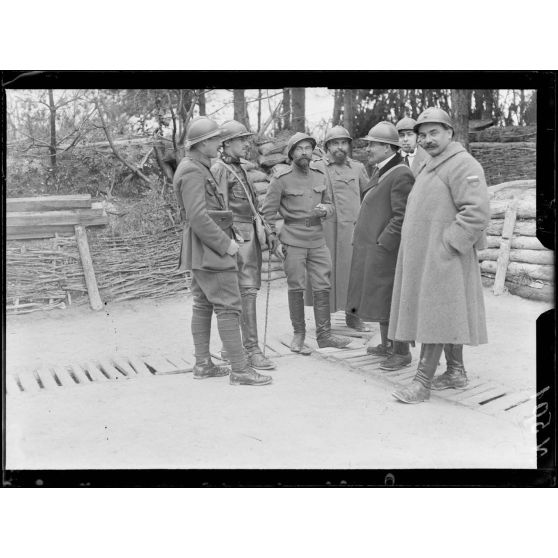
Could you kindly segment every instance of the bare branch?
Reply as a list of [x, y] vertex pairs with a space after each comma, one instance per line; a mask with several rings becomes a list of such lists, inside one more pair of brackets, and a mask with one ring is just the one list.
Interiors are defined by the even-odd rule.
[[156, 186], [143, 172], [134, 165], [125, 159], [117, 150], [114, 144], [101, 108], [102, 102], [99, 97], [96, 97], [94, 101], [98, 112], [102, 127], [104, 131], [114, 156], [122, 163], [133, 173], [139, 177], [147, 183], [151, 189], [156, 190]]

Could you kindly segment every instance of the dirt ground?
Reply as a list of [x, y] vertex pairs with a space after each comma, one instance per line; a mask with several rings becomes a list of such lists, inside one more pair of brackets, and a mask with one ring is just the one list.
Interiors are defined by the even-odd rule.
[[[530, 428], [436, 398], [422, 405], [403, 405], [391, 397], [392, 386], [374, 374], [366, 375], [316, 357], [289, 355], [278, 357], [272, 385], [258, 388], [230, 386], [226, 377], [195, 382], [190, 374], [143, 378], [122, 382], [106, 382], [7, 397], [6, 429], [7, 469], [116, 468], [532, 468], [536, 466], [535, 437]], [[45, 365], [63, 365], [119, 353], [136, 355], [181, 353], [191, 360], [192, 344], [190, 333], [191, 299], [186, 295], [157, 301], [143, 300], [107, 305], [104, 311], [94, 313], [86, 306], [6, 318], [6, 372], [11, 374]], [[535, 320], [552, 305], [506, 294], [496, 298], [487, 287], [485, 296], [490, 344], [465, 348], [465, 361], [468, 371], [518, 390], [535, 390]], [[268, 336], [274, 340], [290, 332], [285, 281], [272, 282]], [[265, 286], [259, 297], [260, 334], [263, 338]], [[216, 352], [220, 346], [215, 326], [211, 349]], [[307, 308], [307, 321], [312, 325], [311, 309]]]

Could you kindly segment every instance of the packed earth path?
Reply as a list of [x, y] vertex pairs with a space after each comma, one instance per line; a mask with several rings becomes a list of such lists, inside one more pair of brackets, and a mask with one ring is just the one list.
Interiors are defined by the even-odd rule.
[[[434, 392], [431, 401], [417, 405], [405, 405], [392, 398], [394, 384], [378, 371], [355, 368], [322, 352], [306, 357], [284, 351], [280, 357], [271, 349], [267, 354], [277, 362], [271, 386], [247, 387], [230, 386], [226, 377], [195, 381], [190, 373], [139, 376], [125, 381], [107, 381], [8, 394], [6, 398], [6, 465], [7, 469], [240, 468], [536, 468], [536, 441], [531, 422], [513, 420], [504, 413], [492, 414], [447, 399], [448, 392]], [[159, 356], [178, 354], [192, 362], [192, 341], [190, 333], [191, 297], [187, 294], [160, 300], [145, 299], [106, 305], [104, 311], [92, 312], [87, 305], [6, 318], [6, 374], [13, 377], [43, 368], [104, 359], [112, 355]], [[537, 317], [552, 305], [505, 294], [497, 297], [484, 288], [490, 344], [464, 349], [465, 366], [470, 376], [506, 386], [507, 391], [535, 394], [536, 376], [535, 347], [535, 324]], [[272, 347], [291, 332], [285, 279], [271, 283], [268, 338]], [[265, 285], [258, 298], [260, 343], [264, 337]], [[212, 329], [212, 352], [218, 354], [220, 346], [215, 322]], [[313, 324], [312, 308], [305, 308], [309, 330]], [[415, 347], [410, 372], [414, 371], [420, 347]], [[377, 343], [376, 324], [372, 324], [374, 334], [370, 342]], [[351, 346], [362, 346], [363, 341], [357, 338]]]

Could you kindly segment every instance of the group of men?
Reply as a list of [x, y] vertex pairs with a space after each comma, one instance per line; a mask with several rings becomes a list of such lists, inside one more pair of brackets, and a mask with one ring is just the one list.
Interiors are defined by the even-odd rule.
[[[293, 332], [290, 350], [307, 356], [312, 351], [305, 343], [305, 304], [313, 306], [318, 347], [346, 348], [352, 339], [331, 333], [331, 313], [344, 309], [348, 328], [369, 332], [365, 322], [379, 322], [382, 343], [367, 348], [367, 353], [382, 357], [381, 369], [398, 370], [411, 364], [410, 344], [422, 343], [416, 375], [411, 384], [397, 389], [392, 395], [407, 404], [429, 400], [431, 389], [462, 388], [468, 384], [462, 356], [463, 344], [476, 345], [487, 341], [483, 297], [476, 249], [482, 248], [489, 215], [487, 187], [481, 165], [453, 138], [454, 128], [447, 112], [434, 108], [425, 110], [416, 120], [405, 117], [396, 124], [379, 122], [364, 139], [371, 169], [370, 178], [363, 164], [349, 157], [352, 139], [347, 130], [339, 125], [328, 130], [324, 142], [325, 156], [315, 158], [316, 140], [310, 135], [298, 132], [290, 138], [286, 150], [291, 166], [273, 176], [260, 213], [255, 193], [244, 166], [252, 135], [240, 122], [230, 121], [221, 126], [205, 116], [194, 120], [187, 131], [188, 153], [175, 172], [174, 187], [185, 218], [180, 268], [191, 270], [193, 299], [192, 326], [195, 354], [194, 379], [228, 375], [229, 368], [213, 364], [209, 350], [211, 317], [214, 312], [223, 346], [222, 357], [230, 362], [230, 383], [234, 385], [267, 385], [273, 379], [256, 371], [275, 369], [276, 365], [260, 351], [256, 317], [256, 297], [261, 285], [262, 245], [281, 256], [287, 278], [289, 311]], [[446, 357], [447, 371], [433, 379], [442, 351]]]

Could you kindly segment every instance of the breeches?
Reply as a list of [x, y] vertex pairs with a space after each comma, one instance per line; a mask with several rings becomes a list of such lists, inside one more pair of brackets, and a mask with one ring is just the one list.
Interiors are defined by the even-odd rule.
[[328, 290], [330, 289], [331, 261], [330, 252], [326, 245], [316, 248], [305, 248], [282, 245], [286, 253], [284, 264], [284, 270], [287, 275], [288, 291], [304, 291], [306, 287], [306, 275], [308, 274], [309, 281], [313, 292]]
[[205, 309], [212, 309], [217, 316], [221, 313], [235, 313], [240, 315], [242, 308], [240, 292], [238, 281], [238, 274], [235, 270], [219, 272], [211, 272], [199, 270], [193, 270], [192, 274], [191, 289], [193, 297], [193, 304], [194, 308]]

